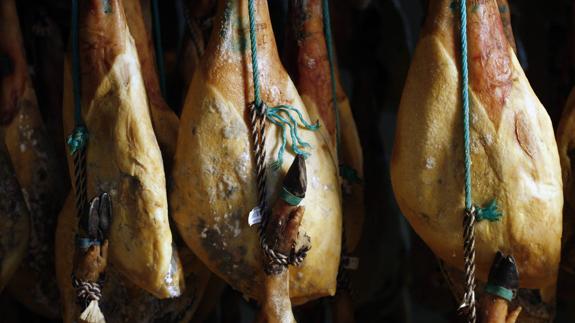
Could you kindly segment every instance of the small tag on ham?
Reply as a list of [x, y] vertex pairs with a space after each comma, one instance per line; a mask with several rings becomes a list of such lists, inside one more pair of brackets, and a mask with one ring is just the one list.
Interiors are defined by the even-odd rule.
[[250, 212], [248, 218], [248, 222], [249, 226], [254, 226], [252, 225], [257, 224], [261, 223], [262, 219], [262, 214], [261, 209], [259, 206], [255, 206]]

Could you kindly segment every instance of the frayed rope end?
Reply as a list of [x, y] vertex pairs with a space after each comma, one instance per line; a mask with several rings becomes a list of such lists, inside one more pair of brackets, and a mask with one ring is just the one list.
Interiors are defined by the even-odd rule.
[[82, 322], [91, 323], [104, 323], [106, 322], [103, 314], [99, 306], [98, 301], [94, 300], [92, 300], [88, 306], [80, 315], [80, 319]]
[[68, 148], [70, 152], [71, 155], [73, 155], [78, 151], [84, 148], [85, 147], [88, 140], [88, 132], [86, 127], [82, 126], [77, 126], [74, 130], [72, 134], [68, 137], [67, 142]]
[[503, 216], [502, 212], [498, 210], [497, 203], [497, 202], [494, 198], [487, 206], [482, 208], [478, 207], [476, 207], [476, 220], [478, 221], [487, 220], [491, 222], [499, 221], [502, 217]]

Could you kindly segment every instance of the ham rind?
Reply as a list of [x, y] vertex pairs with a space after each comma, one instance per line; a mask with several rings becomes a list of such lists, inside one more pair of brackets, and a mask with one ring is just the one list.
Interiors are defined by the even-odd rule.
[[[175, 221], [182, 236], [188, 245], [209, 268], [236, 289], [253, 298], [262, 299], [263, 283], [262, 255], [258, 240], [258, 227], [248, 227], [248, 214], [256, 204], [257, 195], [255, 171], [251, 141], [248, 104], [253, 98], [249, 43], [248, 0], [221, 0], [219, 4], [219, 12], [206, 53], [192, 81], [183, 110], [174, 167], [174, 191], [170, 198]], [[337, 170], [329, 151], [329, 144], [316, 133], [300, 128], [299, 135], [312, 146], [311, 155], [306, 161], [309, 177], [308, 193], [305, 198], [306, 214], [300, 230], [310, 235], [312, 247], [302, 266], [290, 270], [290, 296], [295, 304], [326, 295], [334, 295], [341, 242], [341, 205]], [[268, 105], [289, 104], [300, 110], [305, 119], [309, 120], [308, 112], [279, 60], [271, 25], [266, 0], [256, 0], [258, 56], [263, 99]], [[284, 156], [282, 170], [268, 170], [268, 183], [269, 201], [278, 195], [279, 181], [293, 160], [289, 149]], [[268, 165], [276, 159], [281, 140], [279, 128], [268, 122], [266, 147]]]
[[293, 24], [290, 28], [289, 43], [293, 48], [288, 48], [287, 60], [298, 91], [312, 119], [320, 119], [324, 127], [320, 130], [326, 141], [330, 142], [330, 146], [333, 160], [339, 165], [343, 165], [356, 171], [359, 181], [347, 180], [343, 190], [343, 215], [344, 231], [348, 251], [353, 251], [357, 245], [361, 236], [365, 210], [364, 205], [364, 190], [360, 181], [363, 177], [363, 156], [362, 149], [349, 101], [341, 86], [337, 66], [335, 62], [336, 78], [336, 91], [337, 103], [340, 114], [341, 151], [339, 158], [336, 150], [337, 140], [336, 117], [333, 102], [330, 69], [323, 22], [322, 5], [322, 0], [311, 0], [309, 1], [290, 1], [290, 17]]
[[16, 299], [35, 312], [50, 318], [57, 318], [59, 314], [58, 291], [54, 279], [54, 264], [53, 260], [54, 248], [54, 231], [58, 212], [62, 205], [66, 192], [66, 186], [60, 184], [64, 173], [63, 165], [59, 165], [53, 144], [41, 117], [35, 92], [28, 71], [22, 36], [15, 1], [7, 0], [0, 2], [0, 54], [5, 57], [3, 70], [6, 74], [1, 79], [0, 121], [3, 128], [3, 140], [30, 215], [30, 238], [26, 257], [18, 271], [14, 275], [7, 288]]
[[[152, 125], [148, 103], [137, 52], [127, 25], [123, 7], [119, 0], [102, 1], [92, 0], [82, 2], [80, 6], [80, 51], [82, 112], [89, 134], [87, 150], [87, 189], [89, 198], [103, 192], [110, 194], [112, 201], [112, 221], [110, 231], [110, 250], [111, 264], [129, 281], [159, 298], [175, 297], [181, 294], [183, 287], [183, 274], [172, 245], [172, 236], [169, 225], [165, 175], [161, 154]], [[72, 88], [70, 67], [67, 63], [65, 73], [64, 119], [65, 133], [71, 133], [74, 127], [73, 120]], [[73, 164], [70, 159], [68, 164], [73, 175]]]
[[[563, 201], [561, 172], [557, 147], [550, 118], [531, 88], [505, 35], [495, 0], [469, 1], [468, 20], [471, 126], [471, 166], [473, 201], [479, 206], [485, 206], [495, 199], [503, 217], [496, 222], [482, 221], [475, 225], [477, 277], [485, 282], [492, 259], [498, 250], [516, 258], [522, 288], [544, 289], [555, 284], [560, 257]], [[401, 101], [391, 167], [392, 183], [396, 198], [403, 213], [418, 234], [441, 259], [461, 270], [463, 265], [464, 168], [463, 135], [459, 64], [459, 17], [457, 9], [450, 6], [452, 1], [432, 0], [426, 23], [413, 58]]]

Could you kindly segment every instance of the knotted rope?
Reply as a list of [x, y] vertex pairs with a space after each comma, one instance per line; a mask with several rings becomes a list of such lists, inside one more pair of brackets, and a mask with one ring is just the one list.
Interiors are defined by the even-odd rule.
[[466, 0], [460, 0], [460, 31], [461, 53], [461, 88], [463, 116], [464, 157], [465, 171], [465, 214], [463, 223], [464, 229], [464, 259], [465, 281], [465, 291], [460, 309], [467, 317], [468, 322], [472, 323], [476, 323], [475, 272], [475, 238], [474, 234], [475, 216], [475, 209], [472, 204], [471, 169], [471, 162], [469, 112], [468, 64], [467, 37], [467, 23]]
[[70, 153], [73, 157], [74, 169], [75, 191], [75, 204], [78, 218], [81, 219], [86, 213], [87, 208], [86, 167], [86, 148], [88, 141], [88, 131], [85, 125], [82, 117], [81, 102], [80, 75], [79, 33], [79, 28], [78, 21], [79, 17], [78, 0], [72, 0], [71, 46], [72, 48], [72, 71], [75, 127], [71, 135], [68, 137], [67, 142]]
[[[272, 261], [280, 264], [301, 262], [306, 253], [301, 254], [297, 257], [288, 257], [276, 252], [269, 247], [264, 236], [264, 229], [267, 224], [268, 210], [266, 199], [267, 194], [266, 155], [265, 145], [266, 139], [266, 119], [282, 129], [282, 141], [277, 158], [272, 165], [273, 170], [281, 168], [283, 161], [283, 156], [287, 142], [287, 128], [289, 128], [292, 144], [292, 152], [306, 156], [310, 154], [300, 149], [310, 145], [301, 139], [297, 131], [299, 126], [314, 131], [319, 128], [319, 123], [312, 125], [305, 121], [300, 111], [288, 105], [284, 105], [268, 108], [261, 98], [261, 88], [259, 76], [259, 67], [257, 53], [257, 33], [255, 11], [255, 0], [249, 0], [248, 5], [250, 40], [254, 101], [249, 104], [252, 142], [256, 164], [256, 173], [258, 193], [258, 206], [252, 212], [258, 213], [261, 218], [261, 223], [259, 231], [260, 239], [260, 244], [265, 255], [269, 257]], [[297, 121], [290, 113], [295, 112], [299, 118], [301, 125]]]

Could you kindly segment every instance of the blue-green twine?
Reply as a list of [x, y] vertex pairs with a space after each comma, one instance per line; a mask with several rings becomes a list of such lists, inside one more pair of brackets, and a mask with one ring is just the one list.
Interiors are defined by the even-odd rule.
[[259, 73], [259, 69], [257, 55], [257, 36], [255, 16], [255, 0], [249, 0], [248, 5], [249, 20], [250, 34], [251, 56], [252, 66], [252, 71], [254, 91], [254, 100], [256, 109], [262, 109], [262, 103], [260, 91]]
[[[309, 153], [300, 149], [300, 148], [309, 147], [311, 146], [299, 136], [298, 129], [300, 126], [297, 121], [290, 112], [296, 113], [304, 129], [315, 131], [320, 127], [318, 122], [311, 124], [306, 121], [300, 111], [288, 105], [281, 105], [272, 108], [268, 108], [266, 116], [267, 119], [274, 124], [280, 127], [282, 132], [282, 143], [278, 152], [277, 159], [272, 164], [272, 169], [279, 169], [283, 163], [283, 156], [287, 142], [286, 127], [289, 128], [292, 143], [291, 147], [293, 152], [296, 154], [300, 154], [307, 158]], [[281, 115], [283, 113], [287, 118]]]
[[71, 155], [73, 155], [80, 150], [86, 146], [88, 139], [88, 132], [86, 126], [76, 126], [74, 129], [72, 134], [69, 137], [68, 135], [67, 144]]
[[72, 12], [71, 35], [72, 59], [72, 71], [74, 106], [74, 110], [75, 128], [70, 136], [68, 137], [67, 142], [69, 150], [72, 155], [83, 148], [84, 148], [87, 143], [88, 137], [88, 132], [86, 127], [82, 118], [81, 101], [80, 74], [79, 34], [79, 15], [78, 0], [72, 0]]
[[[467, 31], [467, 23], [466, 0], [460, 0], [460, 16], [461, 56], [462, 98], [463, 120], [464, 152], [465, 182], [465, 208], [470, 211], [473, 203], [472, 198], [472, 185], [471, 162], [470, 133], [470, 120], [469, 116], [470, 112], [468, 74], [468, 54]], [[502, 213], [498, 210], [496, 201], [495, 199], [484, 208], [476, 206], [476, 220], [481, 221], [481, 220], [498, 221], [502, 217]]]
[[472, 207], [471, 166], [470, 133], [469, 114], [468, 62], [467, 26], [466, 0], [462, 0], [460, 3], [460, 26], [461, 30], [460, 34], [461, 38], [461, 64], [462, 86], [462, 94], [463, 122], [464, 150], [465, 183], [465, 208], [469, 211]]
[[491, 222], [499, 221], [501, 219], [502, 215], [498, 208], [496, 200], [494, 199], [484, 207], [480, 208], [476, 208], [476, 212], [475, 216], [477, 221], [487, 220]]
[[[272, 168], [276, 170], [282, 166], [283, 162], [283, 157], [287, 143], [287, 136], [286, 132], [288, 128], [292, 142], [291, 148], [294, 153], [303, 155], [304, 157], [308, 157], [309, 153], [302, 150], [299, 148], [310, 147], [308, 143], [302, 140], [298, 133], [299, 124], [291, 113], [296, 113], [304, 129], [315, 131], [319, 128], [319, 121], [312, 125], [308, 123], [303, 117], [302, 113], [297, 109], [288, 105], [281, 105], [270, 108], [266, 110], [266, 119], [281, 128], [282, 134], [282, 140], [276, 161], [271, 164]], [[257, 34], [255, 16], [255, 0], [249, 0], [248, 5], [250, 36], [252, 71], [254, 94], [254, 103], [256, 108], [260, 113], [263, 108], [263, 103], [261, 98], [259, 74], [259, 68], [257, 56]]]

